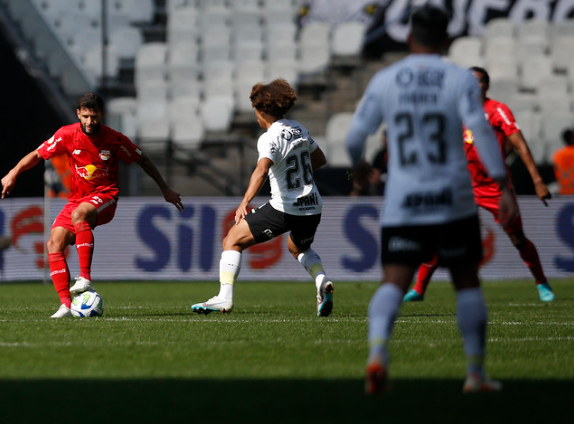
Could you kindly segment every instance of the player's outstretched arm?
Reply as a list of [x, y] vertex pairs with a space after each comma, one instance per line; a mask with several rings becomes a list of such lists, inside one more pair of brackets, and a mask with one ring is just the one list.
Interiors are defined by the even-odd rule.
[[268, 175], [269, 169], [273, 164], [273, 161], [264, 157], [259, 160], [255, 169], [251, 175], [249, 185], [239, 206], [236, 211], [235, 218], [235, 223], [237, 224], [247, 215], [247, 207], [261, 188]]
[[10, 193], [16, 182], [18, 175], [27, 170], [33, 167], [39, 163], [42, 158], [36, 149], [22, 158], [16, 166], [5, 176], [1, 179], [2, 189], [1, 198], [3, 198]]
[[143, 154], [136, 162], [156, 183], [160, 189], [166, 201], [173, 204], [178, 210], [182, 211], [184, 207], [181, 201], [180, 195], [169, 187], [161, 175], [158, 169], [153, 163], [150, 158]]
[[548, 206], [546, 200], [551, 198], [551, 195], [547, 187], [544, 183], [539, 173], [531, 153], [521, 131], [517, 131], [507, 137], [517, 151], [520, 157], [528, 170], [533, 182], [537, 196], [543, 202], [545, 206]]

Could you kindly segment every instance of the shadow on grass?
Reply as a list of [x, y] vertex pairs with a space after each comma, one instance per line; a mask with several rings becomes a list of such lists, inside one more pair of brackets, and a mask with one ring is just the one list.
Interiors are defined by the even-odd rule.
[[574, 382], [565, 380], [505, 380], [505, 389], [502, 393], [461, 394], [461, 380], [431, 380], [401, 379], [393, 380], [390, 392], [383, 396], [371, 397], [363, 393], [363, 380], [253, 380], [197, 379], [94, 380], [79, 379], [75, 380], [0, 380], [0, 411], [2, 423], [46, 422], [66, 421], [86, 423], [143, 422], [165, 423], [170, 422], [267, 422], [271, 423], [296, 422], [358, 423], [366, 419], [389, 423], [494, 423], [533, 422], [572, 423], [574, 408], [571, 404]]

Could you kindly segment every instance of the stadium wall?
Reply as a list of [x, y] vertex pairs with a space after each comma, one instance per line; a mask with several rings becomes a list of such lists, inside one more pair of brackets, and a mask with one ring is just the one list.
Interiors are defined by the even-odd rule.
[[[217, 280], [222, 236], [231, 224], [240, 198], [184, 197], [185, 210], [181, 213], [161, 198], [128, 197], [120, 200], [115, 219], [110, 223], [95, 230], [95, 252], [92, 275], [95, 280]], [[337, 281], [376, 281], [380, 279], [379, 254], [379, 212], [382, 199], [373, 197], [365, 198], [329, 198], [324, 199], [323, 218], [313, 246], [320, 255], [330, 276]], [[11, 245], [0, 252], [0, 282], [50, 279], [44, 267], [44, 198], [28, 198], [24, 199], [3, 199], [0, 206], [0, 247], [9, 240]], [[553, 198], [547, 209], [536, 197], [519, 197], [526, 235], [536, 244], [548, 277], [570, 277], [574, 269], [574, 197]], [[244, 254], [240, 279], [245, 280], [308, 280], [308, 275], [286, 250], [286, 234], [263, 244], [248, 249]], [[485, 262], [481, 269], [482, 278], [489, 280], [530, 278], [530, 274], [506, 236], [488, 214], [481, 210]], [[48, 223], [52, 221], [65, 202], [55, 198], [49, 207]], [[71, 274], [77, 276], [78, 268], [75, 248], [70, 248], [68, 254]], [[435, 279], [448, 279], [445, 271], [439, 271]], [[267, 199], [254, 200], [253, 205], [257, 206]]]

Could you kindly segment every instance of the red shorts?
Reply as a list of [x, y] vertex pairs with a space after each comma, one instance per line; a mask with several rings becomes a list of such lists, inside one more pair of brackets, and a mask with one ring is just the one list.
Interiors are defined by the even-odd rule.
[[90, 195], [80, 199], [69, 200], [54, 221], [52, 228], [58, 227], [62, 227], [70, 231], [75, 234], [74, 227], [72, 223], [71, 216], [72, 212], [82, 203], [91, 203], [96, 207], [97, 211], [96, 226], [105, 224], [111, 221], [114, 217], [117, 206], [117, 199], [113, 196], [102, 194], [95, 195]]
[[[501, 191], [498, 187], [488, 186], [473, 187], [473, 192], [476, 204], [488, 211], [492, 214], [495, 222], [500, 223], [498, 218], [500, 209], [499, 208], [499, 203], [501, 195]], [[504, 229], [507, 234], [512, 234], [523, 231], [523, 226], [520, 213], [518, 213], [515, 219]]]

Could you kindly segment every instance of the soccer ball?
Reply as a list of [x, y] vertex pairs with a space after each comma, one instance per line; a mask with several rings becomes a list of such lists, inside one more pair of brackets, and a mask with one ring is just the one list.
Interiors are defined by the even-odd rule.
[[86, 291], [74, 297], [71, 304], [71, 312], [74, 317], [98, 317], [103, 315], [104, 311], [104, 303], [102, 298], [96, 291]]

